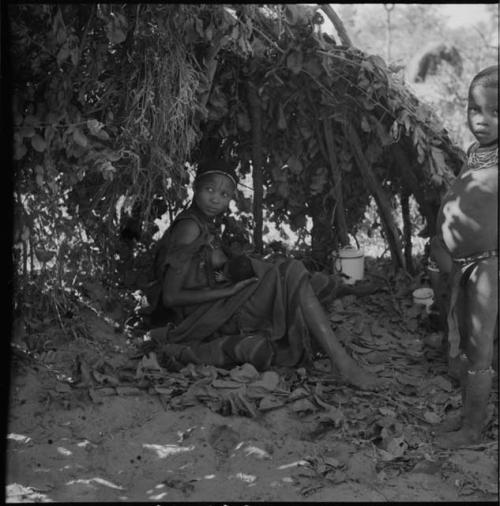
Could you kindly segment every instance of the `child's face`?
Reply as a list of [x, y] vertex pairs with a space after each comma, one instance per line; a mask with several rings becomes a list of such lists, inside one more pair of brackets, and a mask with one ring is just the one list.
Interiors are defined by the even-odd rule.
[[498, 138], [498, 90], [492, 86], [483, 86], [479, 84], [470, 89], [467, 114], [469, 128], [477, 140], [481, 145], [487, 145], [495, 142]]
[[233, 182], [227, 177], [221, 174], [211, 174], [204, 177], [196, 184], [194, 196], [196, 203], [202, 212], [208, 216], [213, 217], [227, 210], [230, 202], [234, 195], [235, 188]]

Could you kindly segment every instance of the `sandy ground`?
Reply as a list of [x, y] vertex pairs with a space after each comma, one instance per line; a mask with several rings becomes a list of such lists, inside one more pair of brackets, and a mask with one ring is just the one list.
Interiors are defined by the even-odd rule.
[[[415, 319], [405, 318], [410, 328], [403, 332], [391, 312], [391, 304], [380, 307], [380, 297], [367, 297], [354, 301], [352, 297], [334, 307], [332, 325], [348, 345], [347, 335], [365, 336], [364, 341], [351, 341], [351, 350], [363, 364], [393, 380], [394, 389], [378, 396], [363, 393], [334, 382], [324, 387], [324, 398], [343, 413], [340, 423], [325, 424], [323, 408], [316, 404], [309, 410], [294, 403], [252, 416], [223, 416], [202, 402], [174, 410], [167, 396], [152, 394], [148, 389], [122, 390], [96, 398], [84, 384], [70, 384], [65, 380], [74, 369], [77, 356], [91, 366], [104, 358], [117, 367], [126, 363], [129, 350], [124, 336], [91, 310], [83, 314], [92, 339], [54, 340], [55, 348], [30, 358], [18, 352], [12, 358], [7, 444], [6, 497], [7, 502], [202, 501], [479, 501], [498, 501], [498, 408], [491, 404], [489, 429], [481, 446], [453, 451], [441, 451], [432, 444], [432, 425], [458, 406], [459, 391], [443, 376], [443, 366], [429, 358], [422, 337], [426, 332], [415, 328]], [[406, 310], [418, 316], [407, 303]]]

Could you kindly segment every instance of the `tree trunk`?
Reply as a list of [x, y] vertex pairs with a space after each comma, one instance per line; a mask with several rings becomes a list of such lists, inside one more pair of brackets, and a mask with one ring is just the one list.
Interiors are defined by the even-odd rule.
[[400, 197], [401, 199], [401, 206], [403, 221], [404, 250], [404, 252], [407, 271], [412, 275], [414, 274], [413, 262], [412, 257], [412, 227], [410, 214], [409, 201], [410, 192], [405, 188], [401, 193]]
[[409, 192], [413, 194], [420, 208], [421, 214], [425, 217], [430, 238], [435, 235], [435, 230], [437, 214], [439, 207], [439, 200], [435, 200], [437, 204], [433, 205], [419, 183], [417, 176], [413, 171], [409, 160], [403, 148], [398, 144], [394, 144], [392, 147], [392, 152], [404, 184]]
[[334, 139], [330, 119], [326, 118], [323, 118], [323, 125], [326, 145], [328, 153], [328, 157], [333, 179], [336, 204], [335, 213], [335, 220], [339, 243], [343, 246], [348, 245], [349, 241], [345, 216], [342, 187], [342, 177], [334, 149]]
[[344, 135], [350, 144], [359, 170], [364, 182], [376, 201], [390, 251], [394, 267], [396, 268], [406, 268], [402, 251], [402, 247], [397, 228], [395, 224], [390, 203], [383, 189], [377, 179], [363, 153], [361, 142], [353, 126], [350, 123], [346, 124], [342, 124]]
[[342, 21], [331, 6], [328, 4], [320, 4], [320, 9], [325, 13], [332, 23], [341, 41], [344, 46], [352, 46], [352, 43], [349, 37]]
[[329, 219], [329, 209], [325, 207], [324, 201], [322, 195], [318, 195], [311, 198], [309, 202], [309, 210], [312, 218], [311, 241], [311, 255], [316, 267], [322, 269], [328, 267], [328, 255], [336, 248], [338, 244]]
[[248, 87], [247, 92], [252, 129], [252, 173], [254, 194], [253, 203], [253, 210], [255, 225], [253, 236], [255, 251], [260, 254], [263, 252], [263, 242], [262, 238], [263, 230], [263, 180], [262, 167], [263, 163], [262, 144], [262, 127], [261, 108], [255, 85], [251, 82], [248, 82]]

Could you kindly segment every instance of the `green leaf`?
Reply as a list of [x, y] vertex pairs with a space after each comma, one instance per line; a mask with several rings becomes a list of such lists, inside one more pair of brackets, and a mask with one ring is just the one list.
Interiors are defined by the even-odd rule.
[[104, 125], [99, 121], [96, 119], [92, 118], [92, 119], [87, 120], [87, 129], [88, 127], [90, 133], [94, 135], [95, 135], [101, 130]]
[[293, 155], [288, 159], [287, 164], [293, 174], [300, 174], [303, 170], [303, 166], [300, 160], [294, 155]]
[[322, 71], [322, 67], [320, 63], [315, 59], [310, 59], [306, 61], [306, 62], [303, 66], [304, 69], [313, 76], [315, 77], [319, 77], [321, 75]]
[[106, 35], [109, 41], [114, 44], [118, 44], [124, 42], [126, 38], [127, 24], [126, 20], [124, 16], [117, 13], [107, 24], [105, 28]]
[[239, 128], [247, 132], [251, 131], [251, 124], [247, 114], [243, 112], [239, 112], [237, 115], [237, 123]]
[[276, 192], [278, 195], [284, 198], [288, 198], [289, 194], [289, 186], [287, 181], [283, 181], [285, 182], [281, 182], [277, 185]]
[[34, 149], [39, 152], [41, 152], [45, 151], [46, 147], [46, 143], [42, 137], [40, 135], [36, 134], [31, 139], [31, 144]]
[[66, 43], [60, 50], [57, 55], [56, 59], [59, 66], [69, 57], [70, 53], [70, 51]]
[[377, 55], [370, 55], [366, 58], [376, 66], [383, 70], [386, 70], [387, 66], [384, 60], [381, 56]]
[[287, 67], [295, 74], [299, 74], [302, 69], [303, 56], [301, 52], [297, 51], [292, 51], [288, 56], [286, 61]]
[[81, 131], [78, 127], [76, 127], [73, 132], [73, 138], [76, 143], [82, 147], [87, 147], [88, 143], [88, 139]]
[[371, 128], [366, 116], [363, 116], [361, 122], [361, 127], [364, 132], [370, 132], [371, 130]]
[[287, 123], [282, 104], [280, 102], [278, 109], [278, 128], [281, 130], [285, 130], [287, 127]]
[[104, 130], [100, 130], [96, 135], [96, 137], [102, 140], [109, 140], [110, 138], [109, 134], [105, 131]]
[[442, 174], [446, 169], [446, 164], [444, 154], [442, 150], [434, 146], [431, 146], [431, 154], [436, 172]]
[[33, 137], [35, 134], [35, 129], [30, 125], [25, 125], [19, 129], [19, 135], [21, 135], [21, 137]]
[[14, 146], [14, 152], [13, 156], [14, 160], [20, 160], [24, 157], [27, 152], [27, 149], [22, 140], [17, 142], [16, 142]]

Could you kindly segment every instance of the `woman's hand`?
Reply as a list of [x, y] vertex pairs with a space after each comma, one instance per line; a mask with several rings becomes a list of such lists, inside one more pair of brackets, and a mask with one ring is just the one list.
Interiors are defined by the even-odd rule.
[[240, 291], [244, 288], [258, 281], [258, 277], [254, 277], [246, 279], [240, 281], [229, 287], [228, 288], [228, 292], [229, 290], [228, 296], [230, 296], [234, 295]]

